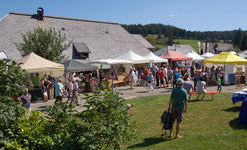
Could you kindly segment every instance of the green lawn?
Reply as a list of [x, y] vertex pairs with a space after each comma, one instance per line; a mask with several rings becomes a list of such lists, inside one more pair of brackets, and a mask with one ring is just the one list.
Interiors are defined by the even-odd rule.
[[247, 149], [247, 127], [238, 124], [238, 117], [241, 103], [239, 103], [234, 106], [231, 100], [231, 93], [222, 93], [215, 96], [214, 101], [210, 100], [211, 96], [210, 95], [206, 96], [206, 99], [202, 101], [188, 101], [188, 110], [184, 117], [182, 124], [181, 135], [183, 135], [182, 139], [177, 140], [175, 139], [168, 139], [167, 137], [161, 138], [161, 130], [160, 117], [164, 110], [168, 108], [169, 95], [159, 96], [154, 96], [138, 98], [130, 100], [128, 102], [135, 105], [130, 111], [134, 120], [139, 131], [139, 136], [137, 140], [133, 140], [128, 143], [125, 147], [127, 149], [146, 149], [150, 150], [177, 149], [189, 149], [193, 150], [202, 149], [218, 149], [216, 150], [234, 149], [238, 150], [243, 149]]

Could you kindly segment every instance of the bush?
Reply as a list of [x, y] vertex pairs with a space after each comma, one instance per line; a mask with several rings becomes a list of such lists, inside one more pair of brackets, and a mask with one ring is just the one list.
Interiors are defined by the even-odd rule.
[[98, 91], [90, 95], [86, 95], [86, 105], [82, 106], [86, 109], [80, 113], [75, 111], [65, 103], [61, 102], [49, 107], [48, 111], [45, 115], [41, 115], [39, 111], [34, 111], [27, 115], [26, 116], [26, 111], [15, 98], [25, 89], [25, 73], [16, 62], [12, 62], [7, 60], [0, 60], [0, 64], [1, 72], [0, 71], [1, 83], [0, 88], [3, 94], [0, 97], [0, 149], [43, 149], [47, 150], [52, 149], [85, 149], [89, 150], [108, 149], [120, 149], [120, 144], [121, 144], [135, 137], [136, 131], [133, 123], [129, 124], [131, 118], [126, 109], [126, 100], [120, 98], [118, 94], [111, 91], [107, 86], [109, 84], [104, 84], [104, 91]]

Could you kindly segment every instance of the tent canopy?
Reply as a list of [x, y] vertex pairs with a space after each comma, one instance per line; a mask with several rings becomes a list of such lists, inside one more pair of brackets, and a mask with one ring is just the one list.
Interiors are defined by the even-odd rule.
[[185, 60], [192, 60], [192, 58], [185, 55], [177, 51], [169, 51], [159, 57], [166, 59], [167, 59], [171, 61], [179, 61], [182, 60], [180, 61]]
[[131, 64], [134, 62], [126, 60], [114, 59], [103, 59], [101, 60], [93, 60], [89, 62], [92, 64], [106, 64], [110, 65], [115, 64]]
[[119, 57], [115, 58], [118, 60], [123, 60], [130, 61], [134, 64], [136, 64], [149, 63], [149, 60], [146, 58], [137, 54], [130, 50], [129, 51], [125, 53]]
[[72, 72], [76, 72], [87, 71], [91, 71], [99, 69], [95, 66], [89, 65], [91, 64], [84, 63], [80, 60], [71, 59], [71, 60], [64, 62], [64, 66], [67, 71]]
[[206, 53], [202, 55], [201, 56], [206, 59], [207, 58], [214, 57], [212, 56], [216, 55], [209, 52]]
[[22, 69], [26, 70], [28, 72], [42, 72], [42, 70], [46, 70], [57, 69], [63, 70], [64, 66], [64, 65], [50, 61], [39, 56], [32, 52], [28, 55], [24, 57], [20, 60], [17, 62], [22, 64], [20, 65]]
[[168, 62], [168, 60], [166, 59], [161, 58], [157, 56], [153, 53], [152, 52], [150, 53], [149, 54], [145, 56], [149, 61], [149, 62], [153, 63], [157, 63]]
[[221, 52], [221, 53], [214, 56], [210, 58], [204, 60], [204, 63], [219, 64], [247, 64], [247, 59], [245, 59], [233, 54], [232, 52]]
[[186, 56], [190, 57], [190, 59], [191, 57], [193, 61], [200, 61], [204, 59], [204, 58], [195, 52], [194, 51], [190, 51]]

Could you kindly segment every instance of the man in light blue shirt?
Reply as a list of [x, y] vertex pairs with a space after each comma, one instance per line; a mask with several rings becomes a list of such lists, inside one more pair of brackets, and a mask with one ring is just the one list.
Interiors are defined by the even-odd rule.
[[55, 103], [60, 102], [62, 102], [63, 92], [63, 88], [62, 79], [60, 78], [59, 77], [58, 81], [55, 86], [55, 91], [56, 99]]

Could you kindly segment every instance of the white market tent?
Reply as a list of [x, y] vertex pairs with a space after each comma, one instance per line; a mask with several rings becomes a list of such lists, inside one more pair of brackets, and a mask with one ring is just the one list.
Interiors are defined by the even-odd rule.
[[150, 53], [149, 54], [145, 56], [149, 61], [151, 63], [157, 63], [168, 62], [168, 60], [166, 59], [161, 58], [157, 56], [153, 53], [152, 52]]
[[131, 64], [134, 62], [126, 60], [114, 59], [104, 59], [102, 60], [93, 60], [89, 62], [92, 64], [105, 64], [109, 65], [118, 64]]
[[116, 58], [118, 60], [123, 60], [132, 62], [132, 64], [137, 64], [148, 63], [150, 62], [147, 58], [137, 54], [130, 50], [129, 51], [123, 54], [123, 55]]
[[204, 59], [204, 57], [200, 56], [200, 55], [193, 51], [191, 51], [187, 54], [185, 55], [193, 59], [191, 60], [193, 61], [200, 61]]
[[212, 56], [216, 55], [209, 52], [206, 53], [202, 55], [201, 56], [206, 59], [207, 58], [214, 57]]
[[8, 59], [8, 58], [5, 52], [1, 51], [0, 54], [0, 59]]
[[57, 77], [63, 75], [64, 71], [64, 65], [50, 61], [39, 56], [32, 52], [28, 55], [24, 57], [20, 60], [19, 59], [18, 63], [21, 63], [20, 67], [30, 73], [38, 72], [39, 73], [44, 73], [52, 75], [55, 77]]

